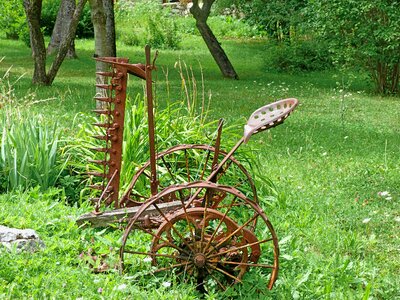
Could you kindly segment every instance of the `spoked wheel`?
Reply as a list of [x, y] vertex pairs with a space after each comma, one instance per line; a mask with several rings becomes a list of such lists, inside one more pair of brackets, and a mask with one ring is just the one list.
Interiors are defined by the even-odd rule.
[[[194, 283], [199, 291], [204, 292], [216, 289], [225, 289], [235, 283], [242, 282], [245, 273], [254, 273], [267, 279], [267, 286], [271, 289], [277, 277], [278, 271], [278, 241], [273, 227], [259, 205], [246, 197], [237, 189], [208, 182], [196, 182], [189, 184], [170, 187], [160, 193], [142, 205], [135, 216], [131, 219], [124, 234], [120, 253], [121, 265], [127, 272], [133, 271], [145, 261], [149, 261], [153, 266], [152, 272], [166, 276], [173, 274], [179, 281]], [[197, 201], [201, 196], [205, 205], [196, 207], [195, 200], [179, 201], [174, 201], [174, 209], [169, 211], [159, 204], [164, 197], [173, 198], [179, 193], [196, 196]], [[223, 201], [224, 205], [208, 205], [207, 195], [216, 193], [225, 194]], [[153, 208], [158, 212], [158, 216], [146, 214], [149, 208]], [[177, 207], [177, 202], [182, 204]]]
[[[206, 180], [212, 171], [212, 165], [215, 153], [215, 148], [208, 145], [200, 145], [189, 144], [185, 145], [179, 145], [157, 154], [157, 172], [159, 192], [169, 186], [197, 181]], [[227, 185], [234, 186], [249, 198], [257, 202], [257, 192], [252, 178], [244, 166], [238, 161], [234, 157], [230, 157], [221, 170], [212, 181]], [[140, 205], [151, 196], [150, 191], [150, 161], [137, 171], [123, 196], [121, 197], [120, 206], [122, 207]], [[218, 159], [219, 163], [228, 153], [220, 150]]]

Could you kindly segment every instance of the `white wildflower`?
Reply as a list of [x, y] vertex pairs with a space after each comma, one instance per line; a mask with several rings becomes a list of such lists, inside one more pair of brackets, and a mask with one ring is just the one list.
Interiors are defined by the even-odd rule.
[[127, 285], [126, 284], [122, 284], [118, 286], [117, 289], [117, 290], [121, 291], [126, 289], [127, 287]]
[[371, 218], [366, 218], [361, 222], [365, 224], [366, 224], [370, 222], [371, 220]]
[[145, 262], [151, 262], [152, 260], [152, 258], [151, 257], [147, 257], [142, 260]]
[[165, 287], [166, 287], [166, 288], [171, 286], [171, 282], [166, 281], [161, 284]]

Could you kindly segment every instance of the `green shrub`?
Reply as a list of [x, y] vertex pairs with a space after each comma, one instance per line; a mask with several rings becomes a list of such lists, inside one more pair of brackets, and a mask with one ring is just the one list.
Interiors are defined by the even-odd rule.
[[312, 40], [301, 40], [288, 43], [283, 42], [281, 43], [274, 43], [267, 46], [266, 53], [267, 53], [266, 60], [266, 65], [268, 69], [283, 72], [298, 72], [319, 71], [332, 68], [332, 63], [331, 54], [326, 44], [326, 43], [319, 42], [311, 39]]
[[43, 29], [44, 34], [50, 36], [52, 33], [55, 23], [60, 5], [61, 0], [44, 0], [42, 6], [42, 11], [41, 18], [40, 23], [41, 21], [41, 26]]
[[18, 0], [9, 0], [5, 1], [0, 1], [0, 30], [4, 31], [6, 35], [6, 38], [13, 39], [18, 39], [22, 33], [28, 31], [28, 27], [26, 21], [25, 13], [23, 8], [22, 1]]
[[89, 4], [87, 3], [84, 8], [81, 15], [80, 20], [77, 27], [76, 36], [79, 38], [93, 38], [94, 36], [94, 31], [93, 24], [91, 18], [91, 12]]

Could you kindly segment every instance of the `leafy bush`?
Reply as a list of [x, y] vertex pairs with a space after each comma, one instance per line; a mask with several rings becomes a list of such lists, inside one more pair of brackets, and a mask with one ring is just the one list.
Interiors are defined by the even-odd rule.
[[292, 37], [292, 35], [302, 27], [303, 17], [304, 15], [303, 10], [306, 5], [307, 1], [289, 0], [285, 1], [277, 0], [271, 0], [267, 1], [263, 0], [255, 0], [251, 1], [243, 0], [221, 0], [216, 2], [216, 11], [220, 13], [228, 13], [232, 15], [239, 15], [248, 24], [258, 31], [268, 35], [278, 41], [282, 41]]
[[162, 8], [162, 6], [158, 2], [142, 0], [133, 2], [129, 1], [118, 1], [116, 7], [116, 30], [117, 38], [127, 45], [133, 45], [144, 46], [145, 44], [149, 44], [153, 47], [158, 48], [164, 48], [175, 49], [179, 48], [181, 37], [177, 24], [174, 18], [171, 18], [168, 10]]
[[265, 31], [261, 30], [256, 26], [252, 26], [240, 19], [232, 16], [213, 16], [208, 19], [208, 24], [212, 29], [215, 35], [223, 37], [236, 38], [252, 37], [261, 36], [265, 35]]
[[308, 19], [313, 30], [327, 40], [339, 64], [352, 67], [359, 66], [368, 72], [375, 84], [377, 92], [384, 94], [395, 94], [399, 92], [400, 84], [400, 45], [399, 41], [400, 23], [399, 5], [398, 1], [377, 0], [372, 2], [367, 0], [358, 1], [329, 0], [311, 1], [308, 10], [309, 15]]
[[42, 29], [43, 27], [44, 34], [50, 36], [52, 33], [54, 27], [58, 12], [60, 6], [61, 0], [45, 0], [42, 5], [41, 24]]
[[28, 31], [28, 27], [26, 21], [25, 13], [23, 8], [22, 1], [18, 0], [9, 0], [5, 1], [0, 1], [0, 30], [3, 30], [5, 33], [7, 38], [12, 39], [18, 39], [22, 33]]
[[331, 55], [327, 46], [326, 43], [319, 42], [315, 40], [301, 40], [288, 43], [283, 42], [281, 43], [274, 43], [267, 46], [266, 52], [268, 53], [266, 61], [267, 68], [283, 72], [288, 72], [317, 71], [329, 69], [332, 67], [332, 62]]
[[[61, 0], [45, 0], [43, 2], [41, 20], [41, 25], [44, 31], [44, 34], [50, 36], [52, 33], [56, 20]], [[77, 27], [76, 36], [80, 38], [90, 38], [94, 36], [94, 32], [93, 25], [91, 21], [91, 16], [90, 7], [88, 3], [87, 3], [84, 8], [81, 15], [80, 20]]]

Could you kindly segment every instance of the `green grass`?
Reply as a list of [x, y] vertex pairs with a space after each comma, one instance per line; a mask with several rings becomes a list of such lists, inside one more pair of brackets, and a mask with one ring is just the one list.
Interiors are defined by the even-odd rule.
[[[251, 142], [259, 149], [260, 175], [267, 176], [275, 185], [272, 197], [262, 198], [271, 193], [268, 186], [258, 185], [261, 201], [281, 241], [281, 266], [279, 278], [271, 293], [264, 288], [257, 292], [257, 278], [245, 278], [245, 283], [224, 294], [210, 295], [210, 298], [223, 298], [229, 295], [245, 299], [265, 298], [278, 299], [400, 299], [400, 252], [400, 212], [400, 101], [400, 97], [382, 98], [371, 93], [372, 85], [361, 75], [349, 83], [346, 74], [330, 72], [291, 75], [265, 72], [265, 62], [268, 58], [265, 48], [265, 41], [241, 41], [225, 40], [221, 43], [234, 64], [241, 79], [237, 81], [223, 79], [202, 42], [196, 36], [184, 40], [182, 51], [161, 51], [158, 59], [157, 94], [160, 107], [165, 104], [165, 77], [162, 71], [168, 69], [171, 89], [171, 99], [181, 99], [179, 74], [173, 67], [178, 58], [192, 66], [200, 83], [200, 61], [206, 82], [206, 90], [212, 91], [211, 118], [224, 118], [229, 122], [238, 119], [244, 120], [258, 107], [279, 98], [297, 97], [301, 104], [285, 124], [255, 137]], [[109, 256], [110, 263], [115, 263], [120, 235], [118, 231], [81, 230], [73, 223], [76, 217], [90, 209], [84, 206], [78, 209], [64, 205], [62, 193], [52, 191], [42, 194], [35, 190], [22, 194], [8, 194], [0, 196], [0, 224], [22, 228], [35, 228], [48, 246], [45, 251], [32, 254], [1, 253], [0, 268], [0, 298], [10, 299], [21, 298], [105, 298], [194, 299], [197, 295], [193, 287], [176, 285], [169, 289], [162, 287], [162, 279], [146, 276], [141, 268], [129, 278], [113, 271], [108, 274], [94, 274], [77, 256], [92, 246], [100, 253], [110, 247], [114, 249]], [[88, 112], [93, 106], [94, 82], [93, 41], [77, 41], [79, 60], [65, 61], [52, 87], [34, 87], [29, 84], [33, 66], [29, 50], [20, 42], [0, 40], [0, 56], [6, 56], [0, 66], [1, 73], [13, 64], [12, 73], [15, 78], [24, 73], [25, 77], [14, 86], [19, 98], [33, 91], [38, 99], [53, 99], [35, 105], [31, 108], [45, 112], [49, 119], [57, 119], [65, 128], [64, 134], [72, 136], [71, 119], [79, 112]], [[134, 62], [143, 62], [143, 50], [118, 45], [119, 55], [128, 57]], [[142, 91], [142, 86], [132, 79], [129, 84], [131, 96]], [[383, 191], [390, 192], [392, 199], [388, 200], [377, 194]], [[117, 287], [124, 284], [128, 286], [120, 292]]]

